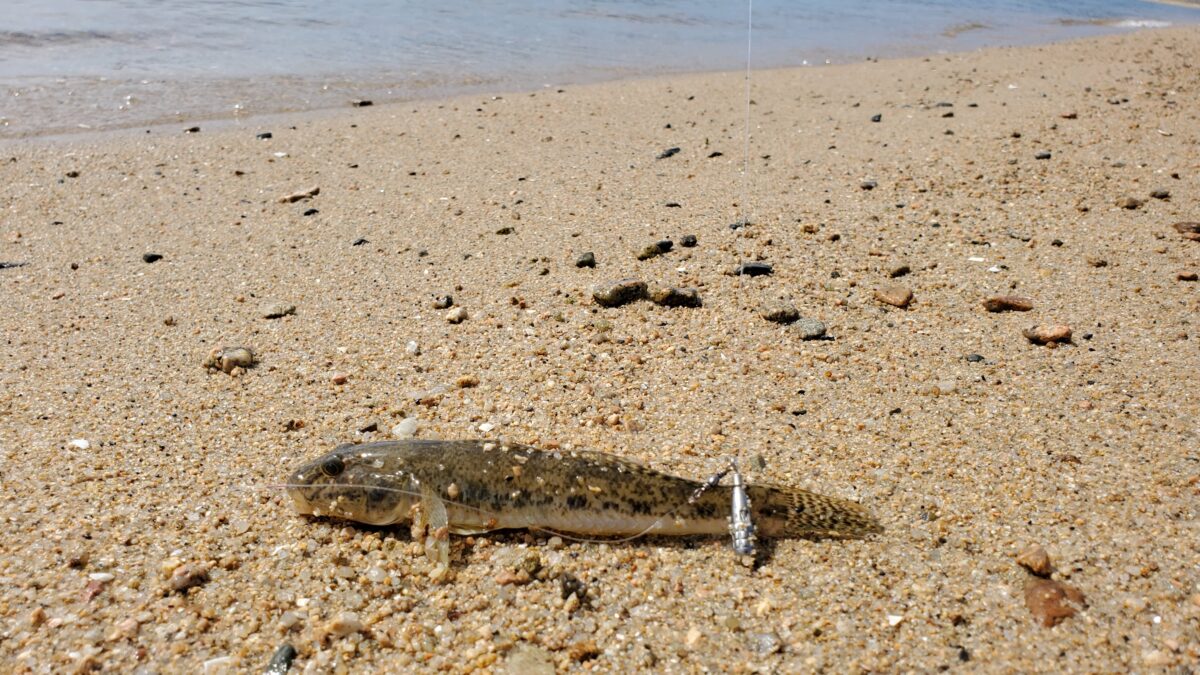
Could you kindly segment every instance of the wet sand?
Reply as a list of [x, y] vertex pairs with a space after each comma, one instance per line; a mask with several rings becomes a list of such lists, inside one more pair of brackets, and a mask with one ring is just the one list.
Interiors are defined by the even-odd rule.
[[[260, 669], [283, 642], [296, 646], [295, 672], [466, 671], [921, 671], [965, 667], [988, 672], [1149, 671], [1194, 666], [1200, 656], [1198, 296], [1200, 247], [1173, 224], [1200, 220], [1199, 29], [1152, 31], [1059, 45], [755, 74], [748, 227], [730, 229], [742, 212], [742, 76], [710, 74], [346, 110], [345, 114], [187, 134], [180, 127], [101, 140], [3, 145], [0, 161], [0, 263], [0, 317], [0, 482], [6, 533], [0, 545], [0, 661], [13, 671], [236, 672]], [[605, 450], [677, 475], [703, 479], [737, 454], [753, 481], [786, 484], [863, 502], [887, 529], [863, 541], [771, 541], [757, 569], [738, 566], [726, 539], [650, 539], [622, 545], [575, 543], [520, 531], [453, 540], [453, 579], [439, 584], [405, 528], [368, 528], [296, 516], [273, 482], [339, 443], [384, 439], [409, 416], [421, 438], [497, 437], [540, 446]], [[1050, 628], [1029, 613], [1017, 553], [1037, 542], [1051, 554], [1055, 579], [1081, 590], [1088, 606]], [[627, 277], [698, 289], [703, 307], [664, 308], [644, 300], [609, 310], [591, 301], [591, 285]], [[764, 321], [759, 311], [782, 300], [827, 326], [829, 340], [802, 340], [800, 328]], [[201, 367], [212, 348], [249, 346], [259, 363], [236, 377]], [[1023, 328], [1068, 324], [1073, 339], [1054, 348], [1032, 344]], [[988, 313], [980, 303], [994, 294], [1031, 297], [1031, 312]], [[913, 292], [906, 310], [876, 299], [884, 283]], [[773, 275], [733, 277], [728, 270], [749, 260], [771, 263]], [[446, 293], [469, 317], [453, 325], [433, 301]], [[506, 583], [531, 554], [543, 568], [526, 584]], [[665, 237], [675, 248], [643, 262], [636, 252]], [[285, 205], [279, 197], [316, 186], [319, 195]], [[574, 266], [585, 251], [595, 252], [595, 269]], [[295, 313], [264, 318], [279, 303]]]

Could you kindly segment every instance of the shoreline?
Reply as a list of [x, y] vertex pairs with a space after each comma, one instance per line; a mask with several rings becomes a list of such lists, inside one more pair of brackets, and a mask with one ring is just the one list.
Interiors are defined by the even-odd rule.
[[[964, 665], [982, 672], [1141, 671], [1184, 667], [1200, 658], [1200, 576], [1198, 488], [1200, 245], [1180, 223], [1200, 221], [1195, 63], [1200, 62], [1200, 27], [1177, 27], [1039, 46], [754, 72], [748, 227], [729, 228], [742, 214], [743, 74], [705, 73], [358, 108], [252, 127], [5, 144], [0, 159], [0, 263], [0, 347], [0, 507], [8, 525], [0, 550], [0, 659], [18, 673], [80, 669], [236, 672], [260, 669], [285, 642], [298, 650], [294, 671], [691, 672], [701, 670], [925, 672]], [[790, 486], [862, 503], [886, 529], [862, 541], [771, 540], [758, 567], [742, 567], [722, 537], [592, 544], [521, 531], [452, 537], [452, 577], [442, 584], [405, 527], [372, 528], [299, 516], [275, 485], [299, 464], [344, 444], [388, 439], [416, 425], [416, 438], [494, 437], [544, 448], [600, 450], [698, 481], [737, 456], [749, 482]], [[593, 287], [625, 278], [696, 290], [701, 306], [596, 305]], [[1087, 597], [1052, 616], [1031, 612], [1026, 595], [1041, 582], [1015, 559], [1033, 543], [1046, 548], [1054, 570], [1037, 569]], [[250, 347], [257, 364], [229, 374], [203, 366], [214, 347]], [[1028, 297], [1029, 311], [990, 312], [982, 301], [997, 295]], [[1039, 346], [1025, 330], [1069, 325], [1071, 338]], [[769, 275], [733, 275], [749, 262], [770, 264]], [[664, 238], [676, 245], [645, 260], [637, 255]], [[434, 303], [449, 294], [465, 319]]]

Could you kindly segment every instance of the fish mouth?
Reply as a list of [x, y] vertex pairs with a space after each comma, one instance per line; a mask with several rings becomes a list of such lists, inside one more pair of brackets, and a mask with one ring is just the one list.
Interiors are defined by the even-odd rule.
[[298, 488], [289, 488], [288, 492], [291, 499], [294, 510], [301, 515], [312, 515], [313, 511], [312, 507], [308, 499], [303, 496]]

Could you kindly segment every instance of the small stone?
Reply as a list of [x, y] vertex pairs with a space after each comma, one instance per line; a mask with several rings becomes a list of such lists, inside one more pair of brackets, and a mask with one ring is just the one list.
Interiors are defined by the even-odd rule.
[[677, 147], [671, 147], [662, 151], [657, 157], [657, 159], [665, 159], [673, 156], [681, 151], [681, 148]]
[[685, 643], [687, 647], [694, 648], [699, 642], [702, 637], [701, 631], [697, 627], [693, 626], [688, 629], [685, 639]]
[[880, 123], [882, 120], [882, 114], [874, 114], [870, 119], [871, 122], [876, 123]]
[[370, 243], [368, 239], [362, 238], [358, 238], [352, 242], [352, 246], [356, 247], [364, 245]]
[[298, 191], [282, 196], [278, 200], [279, 203], [292, 203], [313, 198], [321, 192], [319, 186], [314, 186], [304, 190]]
[[96, 572], [88, 574], [89, 580], [100, 583], [108, 583], [114, 580], [115, 576], [113, 574], [105, 572]]
[[772, 631], [757, 633], [751, 633], [747, 635], [750, 645], [752, 651], [760, 656], [764, 656], [776, 653], [782, 648], [782, 641], [776, 633]]
[[198, 564], [192, 563], [187, 563], [177, 568], [173, 571], [169, 580], [169, 585], [172, 590], [178, 592], [186, 591], [187, 589], [201, 585], [208, 581], [208, 573], [206, 568]]
[[886, 304], [901, 308], [907, 308], [913, 299], [913, 294], [911, 290], [903, 286], [892, 284], [885, 284], [877, 289], [874, 294], [875, 299]]
[[82, 450], [86, 450], [90, 448], [90, 442], [86, 439], [72, 439], [68, 444], [73, 447]]
[[275, 651], [267, 665], [263, 675], [286, 675], [297, 655], [297, 650], [290, 643], [284, 643]]
[[1042, 326], [1034, 326], [1023, 330], [1022, 334], [1033, 343], [1041, 345], [1060, 342], [1070, 342], [1072, 334], [1071, 327], [1064, 325], [1044, 325]]
[[910, 266], [906, 264], [900, 264], [893, 267], [889, 272], [889, 276], [892, 278], [898, 278], [910, 274], [911, 270]]
[[1029, 311], [1033, 309], [1033, 299], [1021, 296], [1003, 295], [1005, 296], [995, 296], [985, 299], [982, 304], [987, 311], [992, 312], [1019, 311]]
[[624, 279], [619, 281], [602, 284], [593, 287], [592, 294], [596, 303], [604, 307], [617, 307], [645, 297], [647, 290], [647, 283], [633, 279]]
[[1035, 160], [1048, 160], [1052, 158], [1052, 153], [1048, 151], [1040, 151], [1035, 154]]
[[495, 234], [500, 235], [510, 235], [514, 233], [515, 229], [510, 226], [504, 226], [495, 230]]
[[[24, 262], [0, 262], [0, 270], [7, 269], [17, 268], [22, 267], [28, 264]], [[77, 264], [72, 262], [72, 269], [77, 269]]]
[[302, 213], [303, 216], [312, 216], [318, 214], [319, 210], [315, 208], [309, 208]]
[[1078, 116], [1076, 112], [1072, 111], [1064, 112], [1060, 114], [1060, 118], [1071, 120], [1077, 119]]
[[1130, 196], [1126, 196], [1116, 200], [1116, 205], [1121, 208], [1131, 210], [1137, 209], [1145, 203], [1141, 200]]
[[345, 637], [360, 632], [366, 628], [355, 612], [342, 612], [325, 625], [325, 631], [330, 634], [340, 637]]
[[1175, 230], [1181, 234], [1187, 239], [1194, 241], [1200, 241], [1200, 222], [1178, 222], [1173, 225]]
[[446, 309], [451, 307], [454, 303], [452, 296], [448, 295], [442, 295], [435, 298], [433, 305], [434, 309]]
[[1108, 261], [1104, 259], [1090, 256], [1086, 256], [1086, 261], [1089, 266], [1096, 268], [1102, 268], [1108, 266]]
[[568, 656], [573, 661], [582, 663], [597, 658], [602, 652], [593, 640], [585, 640], [573, 644], [568, 650]]
[[758, 276], [771, 275], [773, 272], [773, 266], [767, 263], [761, 262], [748, 262], [742, 264], [735, 268], [734, 275], [741, 275], [754, 277]]
[[351, 101], [351, 105], [358, 108], [365, 107], [369, 107], [373, 105], [373, 101], [368, 99], [355, 99]]
[[904, 619], [904, 615], [892, 615], [888, 614], [886, 617], [889, 626], [894, 627], [900, 624]]
[[344, 373], [335, 373], [331, 378], [331, 382], [335, 385], [340, 386], [346, 384], [348, 380], [348, 376]]
[[163, 255], [156, 253], [143, 253], [142, 258], [143, 262], [150, 264], [158, 261], [162, 259]]
[[198, 126], [194, 126], [184, 129], [184, 133], [192, 134], [195, 133], [199, 133], [202, 129]]
[[416, 340], [411, 340], [406, 344], [405, 349], [406, 353], [413, 356], [419, 355], [421, 353], [421, 349], [419, 344]]
[[412, 438], [416, 433], [418, 424], [416, 418], [412, 417], [407, 417], [393, 427], [391, 431], [393, 437], [399, 439], [405, 439]]
[[280, 302], [271, 302], [263, 305], [262, 316], [267, 319], [278, 319], [287, 316], [296, 314], [296, 306], [292, 304]]
[[1033, 544], [1021, 552], [1016, 557], [1017, 563], [1024, 567], [1033, 574], [1040, 577], [1049, 577], [1053, 570], [1052, 562], [1049, 555], [1041, 545]]
[[1198, 280], [1198, 276], [1197, 272], [1193, 271], [1179, 271], [1176, 276], [1177, 280], [1182, 281], [1186, 281], [1193, 282]]
[[271, 132], [263, 132], [256, 135], [256, 139], [261, 140], [268, 140], [274, 137]]
[[456, 379], [456, 386], [459, 388], [471, 388], [479, 386], [480, 381], [478, 377], [473, 375], [463, 375]]
[[243, 347], [221, 347], [212, 350], [201, 365], [207, 369], [214, 371], [219, 370], [227, 374], [231, 374], [235, 368], [250, 369], [255, 363], [255, 356], [250, 349]]
[[699, 307], [703, 305], [697, 289], [669, 286], [667, 287], [656, 287], [648, 293], [648, 298], [653, 302], [661, 306], [672, 307]]
[[522, 570], [503, 570], [493, 578], [496, 584], [501, 586], [510, 585], [514, 585], [519, 586], [529, 584], [533, 579], [527, 571]]
[[490, 422], [486, 422], [479, 425], [478, 428], [479, 432], [485, 434], [489, 433], [495, 429], [496, 425]]
[[460, 324], [468, 318], [468, 313], [466, 309], [462, 307], [457, 307], [446, 313], [446, 320], [452, 324]]
[[873, 180], [862, 181], [859, 185], [860, 189], [868, 191], [872, 190], [878, 187], [878, 182]]
[[555, 675], [556, 669], [551, 654], [544, 649], [527, 643], [521, 643], [510, 650], [505, 660], [503, 672], [509, 675]]
[[759, 314], [766, 320], [775, 323], [788, 324], [797, 321], [800, 317], [799, 311], [791, 304], [781, 302], [764, 307]]
[[1150, 192], [1150, 197], [1155, 199], [1166, 200], [1170, 199], [1171, 195], [1170, 191], [1166, 189], [1156, 189]]
[[1142, 652], [1142, 661], [1144, 665], [1153, 668], [1164, 668], [1171, 665], [1175, 660], [1171, 654], [1162, 650], [1147, 650]]
[[585, 252], [578, 256], [575, 262], [575, 266], [578, 268], [595, 268], [596, 262], [594, 252]]
[[662, 240], [646, 246], [637, 255], [637, 260], [647, 260], [658, 256], [670, 251], [673, 247], [673, 243], [669, 240]]
[[827, 328], [825, 324], [819, 320], [811, 318], [799, 318], [793, 325], [793, 330], [799, 334], [802, 340], [815, 340], [824, 338], [826, 334]]
[[1067, 618], [1073, 617], [1078, 611], [1074, 605], [1086, 607], [1084, 595], [1076, 588], [1052, 579], [1034, 578], [1027, 582], [1024, 589], [1025, 602], [1030, 612], [1046, 627], [1052, 627]]
[[985, 358], [982, 354], [973, 353], [966, 356], [965, 358], [968, 362], [975, 363], [984, 362]]

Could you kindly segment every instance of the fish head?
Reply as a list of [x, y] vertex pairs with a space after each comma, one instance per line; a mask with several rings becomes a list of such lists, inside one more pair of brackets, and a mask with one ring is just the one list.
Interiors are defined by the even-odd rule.
[[384, 525], [406, 520], [412, 506], [420, 500], [420, 486], [393, 451], [389, 452], [384, 444], [342, 445], [329, 453], [303, 464], [290, 475], [286, 488], [295, 509], [299, 514], [335, 517], [373, 525]]

